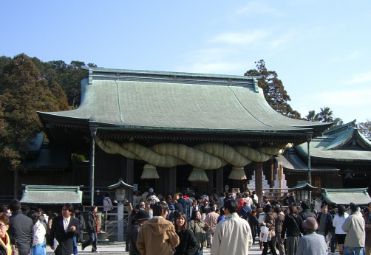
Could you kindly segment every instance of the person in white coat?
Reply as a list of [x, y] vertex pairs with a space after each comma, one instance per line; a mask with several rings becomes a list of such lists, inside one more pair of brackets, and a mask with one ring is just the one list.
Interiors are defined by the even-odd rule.
[[333, 225], [335, 228], [336, 241], [338, 246], [339, 252], [340, 255], [343, 255], [343, 247], [346, 235], [346, 232], [343, 231], [342, 227], [345, 221], [349, 215], [345, 212], [345, 208], [343, 205], [339, 205], [338, 207], [338, 211], [335, 215], [333, 221]]
[[249, 249], [252, 244], [252, 236], [250, 227], [248, 223], [245, 219], [240, 218], [236, 211], [237, 209], [237, 202], [233, 199], [226, 199], [224, 203], [225, 221], [219, 222], [217, 226], [214, 234], [212, 243], [211, 248], [211, 255], [224, 255], [228, 254], [239, 255], [249, 255]]

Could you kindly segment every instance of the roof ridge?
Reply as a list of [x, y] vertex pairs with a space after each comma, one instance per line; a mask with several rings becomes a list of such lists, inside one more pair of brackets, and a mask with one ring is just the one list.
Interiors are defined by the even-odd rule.
[[258, 76], [244, 76], [230, 75], [208, 74], [196, 73], [174, 72], [156, 71], [136, 70], [118, 69], [96, 68], [90, 68], [89, 71], [89, 82], [96, 80], [112, 80], [119, 81], [117, 80], [138, 81], [160, 81], [164, 82], [185, 83], [210, 84], [217, 85], [217, 84], [224, 85], [234, 85], [241, 86], [250, 87], [256, 90]]

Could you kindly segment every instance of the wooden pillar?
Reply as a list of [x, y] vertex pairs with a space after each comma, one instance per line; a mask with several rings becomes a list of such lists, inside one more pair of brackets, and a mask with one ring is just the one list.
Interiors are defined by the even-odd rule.
[[270, 186], [271, 188], [274, 187], [274, 176], [275, 178], [274, 173], [274, 161], [272, 158], [270, 161], [271, 164], [269, 165], [271, 166], [270, 173]]
[[214, 193], [215, 189], [214, 184], [214, 170], [206, 170], [207, 176], [209, 180], [208, 184], [207, 182], [207, 187], [208, 191]]
[[175, 167], [169, 169], [169, 181], [168, 186], [169, 184], [168, 190], [170, 194], [174, 194], [176, 192], [177, 182], [176, 176], [177, 172], [177, 168]]
[[263, 177], [262, 179], [263, 173], [263, 164], [261, 163], [256, 163], [255, 176], [255, 190], [259, 200], [259, 204], [262, 200], [263, 196]]
[[[133, 185], [134, 181], [134, 160], [130, 159], [125, 159], [126, 161], [126, 171], [125, 175], [126, 179], [125, 182], [131, 185]], [[132, 201], [133, 197], [133, 192], [131, 191], [127, 191], [127, 197], [129, 201]]]
[[134, 160], [132, 159], [126, 159], [126, 173], [125, 178], [126, 176], [126, 180], [125, 182], [131, 185], [133, 184], [134, 180]]
[[216, 177], [216, 192], [219, 194], [224, 192], [224, 188], [223, 175], [223, 168], [221, 168], [215, 171], [217, 172], [215, 173]]
[[19, 178], [19, 172], [18, 168], [15, 168], [13, 171], [14, 182], [13, 185], [13, 197], [14, 199], [18, 199], [18, 194]]

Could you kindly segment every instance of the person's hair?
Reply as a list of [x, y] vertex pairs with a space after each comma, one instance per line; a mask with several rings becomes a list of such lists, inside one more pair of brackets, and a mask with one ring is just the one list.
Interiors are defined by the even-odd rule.
[[236, 200], [232, 199], [226, 199], [224, 203], [224, 208], [227, 209], [228, 209], [229, 213], [233, 213], [236, 212], [238, 204], [237, 206], [237, 204]]
[[9, 225], [9, 218], [6, 213], [0, 212], [0, 221], [4, 223], [5, 225]]
[[325, 203], [324, 202], [321, 206], [321, 209], [325, 207], [327, 207], [329, 206]]
[[298, 212], [297, 206], [293, 205], [290, 205], [289, 208], [289, 212], [293, 214], [297, 214]]
[[39, 212], [34, 211], [31, 215], [31, 219], [32, 219], [34, 224], [39, 220], [41, 216]]
[[6, 205], [0, 205], [0, 212], [2, 213], [6, 213], [8, 208]]
[[269, 205], [264, 206], [263, 210], [266, 214], [267, 213], [271, 212], [272, 208], [271, 205], [267, 204]]
[[9, 209], [13, 212], [19, 211], [21, 208], [21, 204], [19, 200], [15, 199], [11, 201], [9, 205]]
[[343, 205], [339, 205], [338, 208], [338, 215], [342, 217], [344, 216], [345, 208]]
[[282, 212], [282, 208], [278, 205], [277, 204], [274, 208], [274, 212], [278, 214], [278, 213]]
[[94, 208], [98, 208], [98, 206], [94, 205], [92, 207], [91, 205], [90, 211], [92, 212], [96, 209]]
[[[175, 227], [176, 231], [180, 231], [184, 230], [188, 228], [187, 220], [187, 216], [183, 213], [178, 213], [175, 218]], [[180, 218], [183, 218], [184, 220], [185, 221], [183, 226], [179, 226], [176, 224], [176, 220]]]
[[358, 206], [356, 204], [352, 203], [350, 203], [349, 207], [352, 213], [355, 213], [357, 210]]
[[74, 212], [74, 208], [72, 204], [68, 203], [65, 203], [62, 208], [65, 208], [72, 213]]
[[196, 220], [196, 216], [197, 212], [200, 212], [201, 214], [200, 210], [194, 210], [193, 209], [192, 214], [191, 220]]
[[153, 216], [162, 216], [164, 212], [169, 210], [168, 206], [166, 202], [158, 202], [158, 203], [151, 205], [151, 209], [153, 210]]
[[308, 204], [304, 201], [302, 201], [301, 204], [302, 209], [305, 210], [309, 209], [309, 208]]

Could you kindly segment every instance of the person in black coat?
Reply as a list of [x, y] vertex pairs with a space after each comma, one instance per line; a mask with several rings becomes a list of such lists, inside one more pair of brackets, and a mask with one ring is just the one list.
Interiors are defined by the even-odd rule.
[[[51, 242], [51, 247], [54, 251], [56, 255], [69, 255], [73, 254], [73, 247], [74, 243], [73, 239], [78, 235], [79, 231], [79, 222], [77, 218], [72, 217], [73, 210], [73, 206], [70, 204], [64, 204], [62, 210], [62, 215], [57, 217], [53, 220], [50, 234]], [[59, 244], [56, 248], [53, 240], [56, 239]]]
[[140, 255], [140, 253], [137, 248], [136, 245], [137, 240], [139, 232], [140, 229], [143, 223], [149, 219], [149, 215], [145, 210], [141, 209], [138, 209], [134, 216], [133, 222], [131, 226], [130, 233], [130, 246], [129, 255]]
[[86, 231], [87, 231], [89, 235], [89, 239], [83, 242], [82, 245], [82, 250], [84, 250], [88, 245], [92, 245], [92, 252], [96, 252], [97, 250], [97, 217], [98, 207], [93, 205], [89, 213], [88, 214], [86, 224]]
[[14, 200], [9, 204], [9, 208], [13, 215], [9, 218], [10, 222], [9, 234], [11, 243], [13, 246], [13, 250], [18, 250], [18, 255], [29, 255], [32, 244], [33, 227], [33, 223], [32, 219], [25, 215], [21, 211], [21, 204], [18, 200]]
[[174, 255], [195, 255], [198, 250], [199, 249], [197, 241], [192, 231], [188, 229], [187, 222], [187, 217], [184, 213], [180, 213], [176, 215], [175, 224], [176, 233], [178, 234], [180, 241], [179, 245], [175, 248], [175, 252]]

